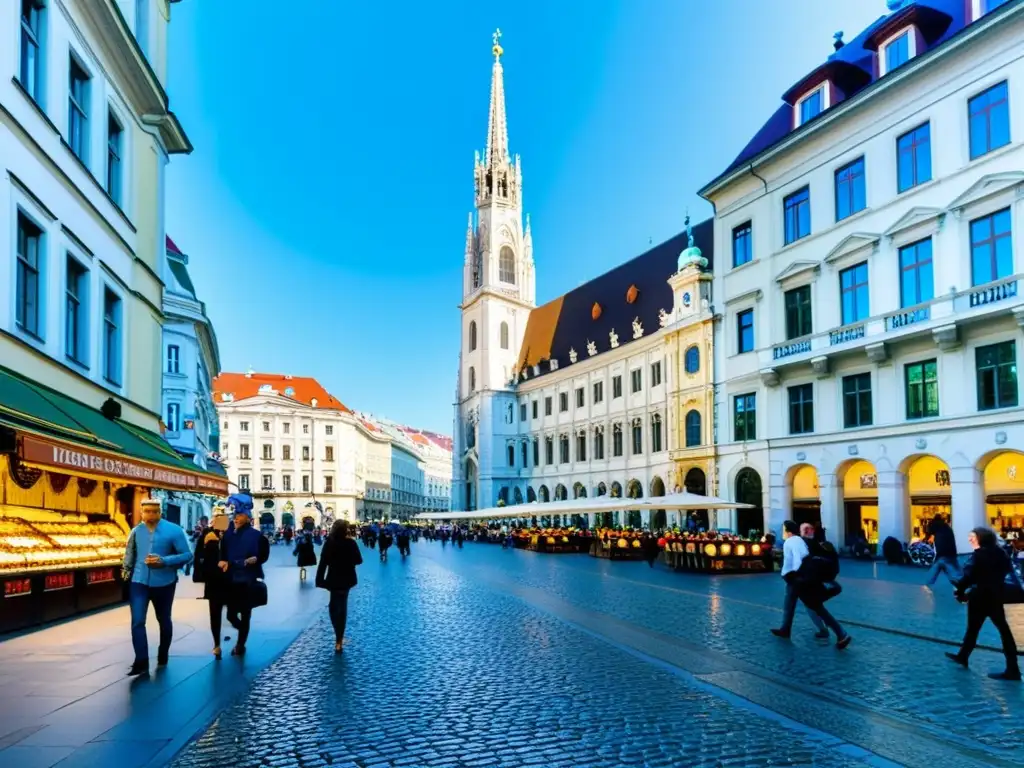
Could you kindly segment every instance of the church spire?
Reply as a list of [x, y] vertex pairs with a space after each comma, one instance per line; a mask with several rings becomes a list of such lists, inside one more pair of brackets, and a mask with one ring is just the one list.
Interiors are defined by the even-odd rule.
[[500, 58], [503, 53], [503, 49], [499, 42], [502, 34], [500, 29], [496, 29], [492, 37], [493, 42], [492, 51], [494, 58], [492, 73], [488, 122], [488, 132], [485, 159], [486, 164], [493, 168], [504, 162], [508, 157], [508, 137], [503, 78], [503, 71]]

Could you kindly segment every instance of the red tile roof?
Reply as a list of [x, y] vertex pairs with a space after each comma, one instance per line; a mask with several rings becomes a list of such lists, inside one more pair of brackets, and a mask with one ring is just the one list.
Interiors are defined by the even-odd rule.
[[310, 406], [313, 399], [317, 399], [317, 408], [351, 413], [350, 409], [324, 389], [318, 381], [309, 377], [293, 377], [277, 374], [251, 373], [223, 373], [215, 378], [212, 389], [215, 403], [222, 402], [222, 395], [230, 393], [236, 401], [258, 396], [261, 386], [268, 385], [279, 395]]
[[169, 236], [166, 236], [166, 246], [167, 250], [173, 253], [181, 255], [183, 253]]

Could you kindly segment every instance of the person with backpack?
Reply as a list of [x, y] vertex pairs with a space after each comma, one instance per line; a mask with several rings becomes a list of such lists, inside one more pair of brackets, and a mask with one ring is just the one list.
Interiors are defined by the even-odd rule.
[[[807, 609], [816, 614], [836, 635], [837, 640], [836, 647], [841, 650], [846, 648], [851, 642], [852, 638], [825, 607], [823, 603], [841, 593], [841, 588], [836, 580], [839, 573], [839, 561], [838, 554], [831, 543], [814, 536], [808, 545], [808, 555], [801, 563], [797, 573], [797, 596]], [[814, 535], [813, 526], [806, 525], [813, 530], [805, 531]], [[801, 534], [806, 532], [801, 529]]]
[[[806, 540], [800, 536], [800, 529], [794, 521], [786, 520], [783, 525], [783, 561], [781, 575], [786, 585], [782, 627], [770, 629], [774, 636], [789, 639], [798, 599], [798, 572], [804, 560], [809, 554], [809, 548]], [[829, 636], [826, 626], [818, 614], [808, 608], [807, 612], [817, 631], [814, 637], [826, 640]]]

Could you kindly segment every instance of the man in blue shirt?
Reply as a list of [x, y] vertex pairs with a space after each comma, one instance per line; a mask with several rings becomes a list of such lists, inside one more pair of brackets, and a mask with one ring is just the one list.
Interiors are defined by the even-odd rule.
[[155, 498], [142, 501], [141, 510], [142, 522], [133, 529], [129, 537], [123, 563], [124, 574], [130, 574], [129, 595], [132, 640], [135, 654], [135, 660], [128, 674], [133, 676], [149, 673], [149, 654], [146, 621], [149, 603], [152, 602], [160, 630], [157, 666], [167, 665], [173, 630], [171, 615], [178, 569], [191, 562], [193, 557], [186, 534], [180, 526], [162, 519], [162, 503]]

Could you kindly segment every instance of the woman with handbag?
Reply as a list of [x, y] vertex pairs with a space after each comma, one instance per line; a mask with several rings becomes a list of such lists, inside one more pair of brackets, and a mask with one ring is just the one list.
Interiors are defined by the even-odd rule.
[[238, 639], [230, 655], [237, 656], [244, 655], [250, 628], [252, 608], [266, 604], [267, 593], [262, 566], [269, 558], [269, 545], [263, 535], [252, 526], [251, 509], [251, 497], [239, 494], [229, 498], [229, 505], [234, 508], [234, 525], [224, 536], [221, 542], [221, 557], [219, 568], [226, 574], [228, 582], [228, 621], [238, 632]]
[[329, 613], [335, 634], [335, 653], [342, 653], [347, 618], [347, 608], [349, 592], [357, 583], [356, 567], [363, 562], [359, 548], [354, 539], [349, 537], [349, 523], [344, 520], [336, 520], [322, 550], [316, 576], [316, 586], [328, 590], [330, 594]]
[[223, 656], [220, 649], [223, 611], [228, 602], [229, 594], [227, 576], [219, 567], [221, 543], [224, 536], [231, 524], [231, 520], [223, 510], [214, 515], [209, 527], [202, 529], [196, 539], [194, 562], [193, 580], [204, 585], [203, 598], [208, 601], [211, 634], [214, 640], [213, 654], [218, 661]]
[[1006, 661], [1006, 670], [1000, 673], [990, 673], [989, 677], [999, 680], [1021, 681], [1015, 640], [1006, 619], [1004, 605], [1008, 596], [1008, 589], [1019, 590], [1017, 583], [1008, 588], [1007, 579], [1012, 574], [1012, 564], [1007, 554], [1000, 548], [994, 530], [979, 526], [970, 532], [968, 540], [974, 551], [963, 570], [963, 575], [956, 583], [958, 601], [967, 603], [967, 627], [960, 650], [956, 653], [945, 653], [948, 658], [966, 668], [971, 654], [976, 645], [980, 630], [986, 619], [990, 620], [999, 632]]

